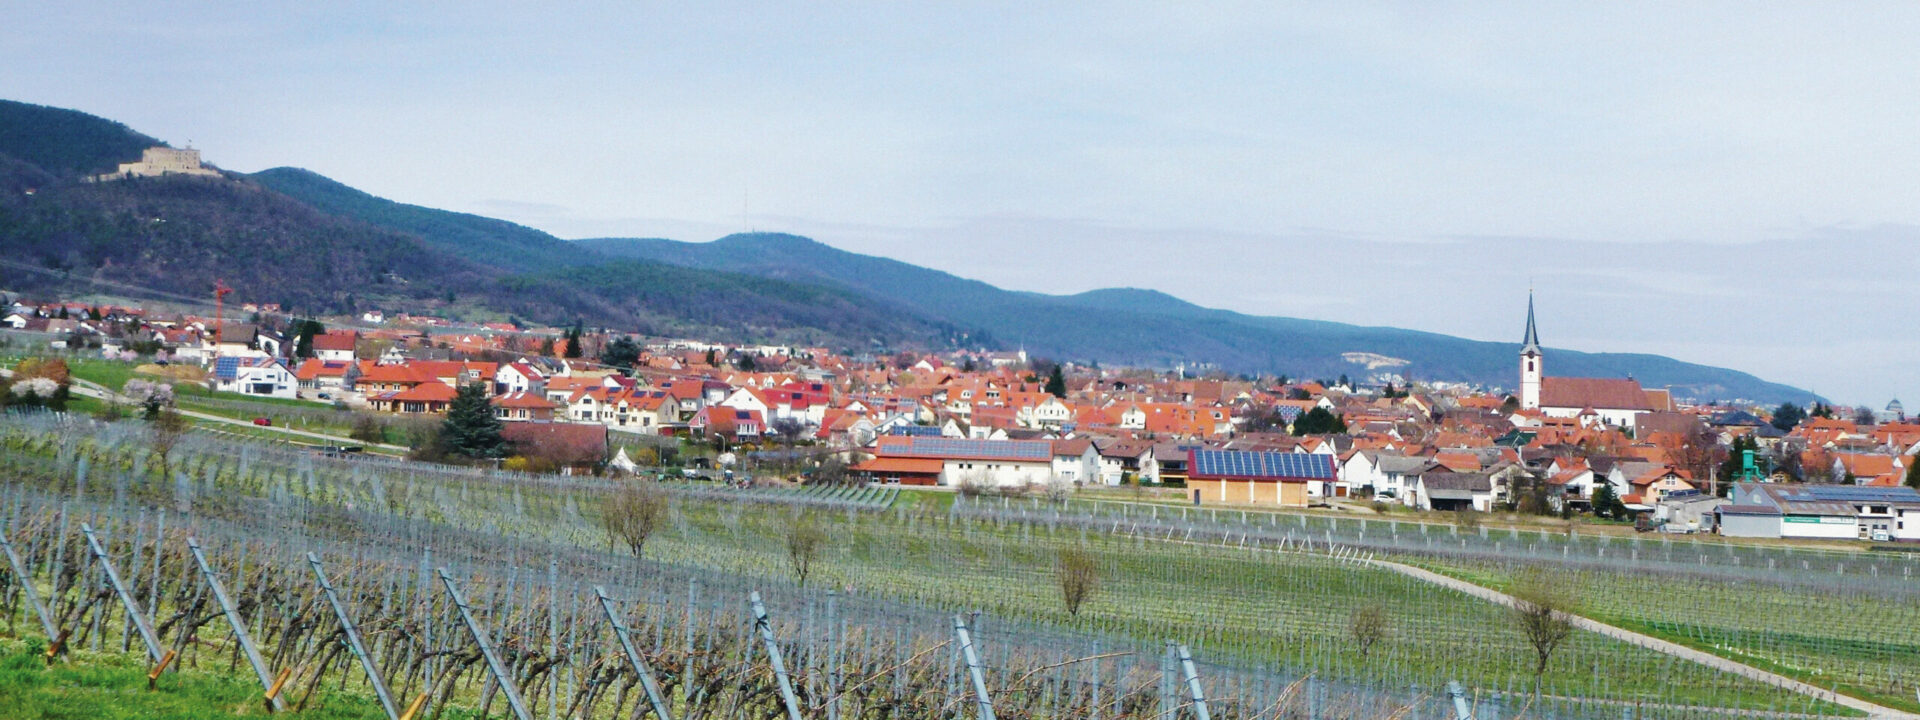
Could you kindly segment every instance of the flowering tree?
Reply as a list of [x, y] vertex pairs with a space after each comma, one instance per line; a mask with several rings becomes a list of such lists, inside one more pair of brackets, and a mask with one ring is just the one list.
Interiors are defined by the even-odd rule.
[[175, 406], [174, 387], [170, 384], [150, 381], [136, 378], [128, 381], [123, 388], [121, 394], [143, 408], [143, 417], [148, 420], [154, 420], [165, 410]]

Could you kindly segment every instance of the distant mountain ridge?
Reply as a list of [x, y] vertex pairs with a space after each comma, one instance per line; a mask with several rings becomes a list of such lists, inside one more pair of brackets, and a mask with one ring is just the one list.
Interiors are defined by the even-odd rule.
[[[1365, 376], [1369, 367], [1397, 369], [1416, 378], [1511, 386], [1517, 378], [1515, 344], [1474, 341], [1417, 331], [1245, 314], [1205, 308], [1154, 290], [1118, 287], [1065, 296], [1013, 291], [900, 261], [842, 251], [804, 237], [773, 233], [735, 235], [700, 244], [657, 239], [566, 240], [511, 222], [393, 202], [295, 167], [210, 178], [171, 177], [97, 183], [82, 181], [161, 143], [118, 123], [72, 111], [0, 100], [0, 251], [13, 258], [94, 279], [152, 287], [197, 297], [217, 278], [233, 284], [242, 296], [318, 313], [377, 307], [566, 324], [574, 320], [647, 334], [816, 345], [859, 351], [907, 347], [1016, 349], [1059, 359], [1170, 368], [1182, 365], [1310, 377]], [[1681, 396], [1805, 402], [1812, 394], [1742, 373], [1654, 356], [1549, 350], [1548, 371], [1562, 376], [1637, 377], [1650, 387], [1673, 387]], [[0, 268], [0, 287], [16, 290], [86, 290], [88, 283]]]
[[[1395, 371], [1423, 380], [1447, 380], [1510, 388], [1517, 383], [1517, 344], [1475, 341], [1428, 332], [1279, 317], [1262, 317], [1201, 307], [1157, 291], [1132, 288], [1105, 289], [1064, 296], [1002, 290], [985, 283], [893, 260], [850, 253], [799, 236], [766, 233], [734, 235], [703, 244], [653, 239], [589, 239], [575, 242], [595, 253], [800, 281], [835, 283], [871, 296], [912, 307], [937, 319], [990, 334], [1004, 345], [1059, 359], [1166, 367], [1207, 363], [1238, 372], [1269, 372], [1312, 377], [1367, 376], [1367, 366], [1347, 358], [1380, 356], [1408, 361]], [[1549, 373], [1558, 376], [1635, 377], [1648, 387], [1672, 387], [1679, 395], [1704, 399], [1807, 400], [1814, 396], [1803, 390], [1761, 380], [1749, 374], [1643, 354], [1582, 352], [1553, 348], [1547, 358]]]

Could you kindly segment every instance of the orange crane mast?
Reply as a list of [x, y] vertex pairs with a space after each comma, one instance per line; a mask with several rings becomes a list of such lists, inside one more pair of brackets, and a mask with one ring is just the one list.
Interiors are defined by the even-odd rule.
[[215, 283], [214, 292], [216, 303], [216, 316], [215, 343], [220, 342], [223, 338], [223, 305], [224, 297], [232, 292], [232, 288], [225, 285], [223, 281], [216, 279]]

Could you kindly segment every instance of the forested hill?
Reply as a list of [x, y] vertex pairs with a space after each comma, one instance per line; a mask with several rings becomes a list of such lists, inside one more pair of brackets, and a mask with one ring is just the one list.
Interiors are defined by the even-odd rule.
[[253, 175], [181, 176], [90, 182], [85, 178], [140, 158], [142, 150], [162, 143], [117, 123], [74, 111], [0, 100], [0, 250], [8, 260], [55, 273], [0, 266], [0, 289], [30, 292], [98, 292], [139, 296], [139, 287], [190, 297], [208, 297], [216, 279], [234, 287], [236, 299], [277, 304], [298, 312], [335, 313], [375, 309], [435, 312], [457, 317], [569, 324], [575, 321], [631, 331], [867, 349], [898, 346], [947, 347], [956, 333], [946, 325], [836, 287], [789, 283], [757, 276], [690, 269], [656, 262], [608, 259], [541, 232], [499, 220], [390, 202], [299, 169], [281, 168]]

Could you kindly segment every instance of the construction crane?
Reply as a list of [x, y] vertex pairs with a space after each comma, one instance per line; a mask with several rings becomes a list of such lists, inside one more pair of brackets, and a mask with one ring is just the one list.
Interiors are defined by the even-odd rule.
[[216, 313], [215, 342], [217, 343], [223, 340], [223, 307], [224, 297], [232, 292], [232, 288], [225, 285], [223, 281], [216, 278], [214, 292], [216, 303]]

